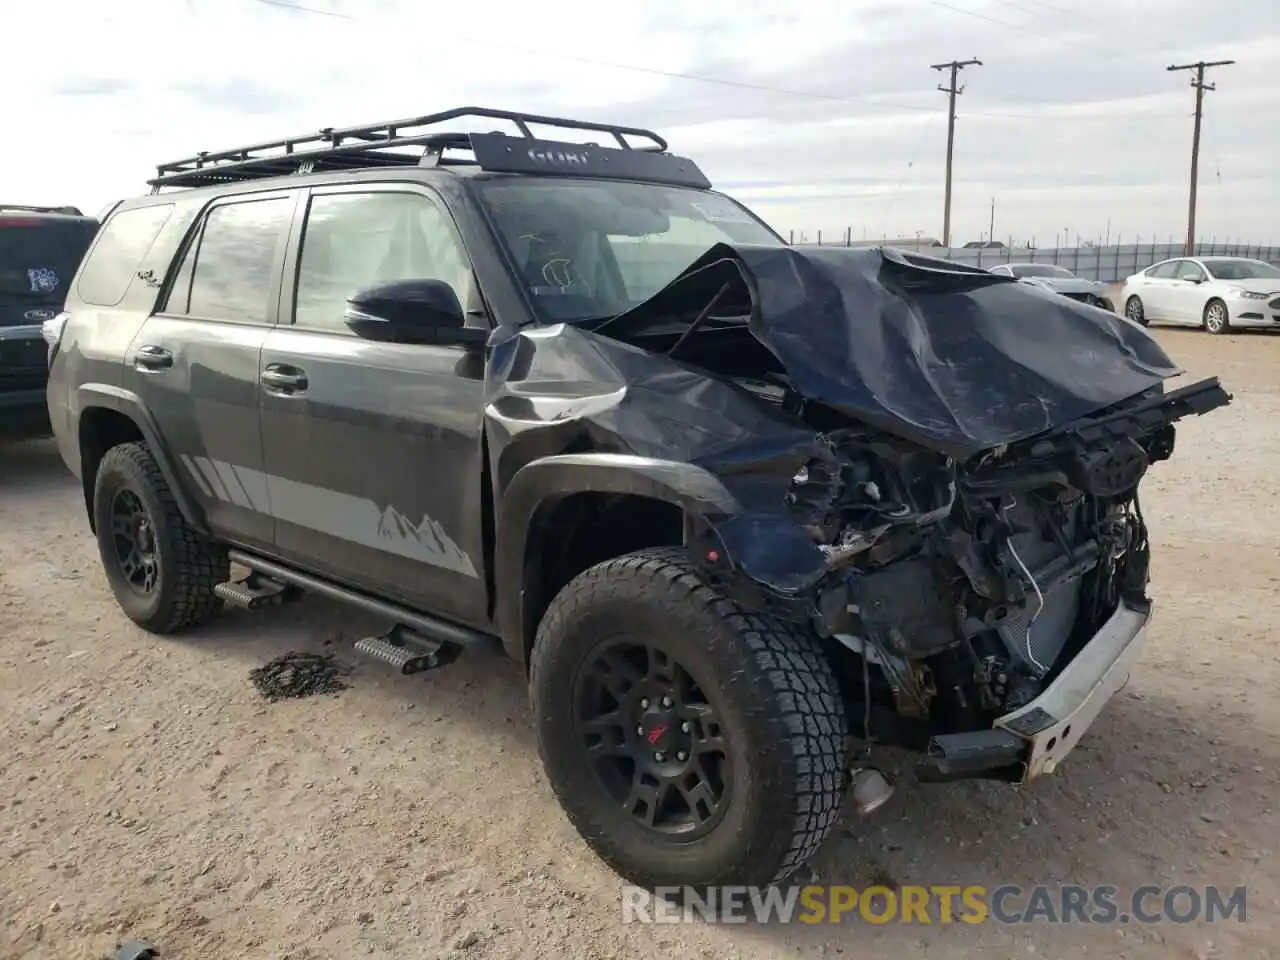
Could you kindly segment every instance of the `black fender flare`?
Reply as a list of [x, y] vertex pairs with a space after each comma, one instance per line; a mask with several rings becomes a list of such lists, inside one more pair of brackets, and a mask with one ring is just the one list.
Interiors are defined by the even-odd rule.
[[696, 465], [657, 458], [611, 453], [579, 453], [554, 455], [532, 461], [518, 470], [502, 495], [497, 514], [494, 562], [495, 602], [495, 626], [508, 655], [524, 665], [528, 643], [525, 620], [526, 591], [524, 562], [532, 523], [539, 509], [561, 497], [582, 493], [616, 493], [646, 497], [675, 505], [687, 514], [706, 519], [735, 514], [741, 509], [736, 499], [715, 475]]
[[[77, 388], [75, 419], [77, 452], [80, 450], [80, 421], [85, 411], [94, 408], [108, 409], [126, 416], [136, 425], [157, 463], [183, 517], [192, 528], [201, 533], [209, 533], [204, 516], [196, 507], [182, 483], [158, 425], [139, 397], [131, 391], [113, 385], [101, 383], [88, 383]], [[91, 494], [93, 477], [83, 477], [82, 482], [86, 491], [86, 505], [92, 526]]]

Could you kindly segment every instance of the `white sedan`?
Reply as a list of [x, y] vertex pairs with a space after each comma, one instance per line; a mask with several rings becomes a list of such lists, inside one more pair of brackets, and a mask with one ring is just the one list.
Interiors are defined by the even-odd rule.
[[1280, 268], [1260, 260], [1234, 257], [1196, 257], [1165, 260], [1127, 278], [1121, 296], [1125, 317], [1142, 325], [1154, 321], [1199, 326], [1211, 333], [1222, 334], [1234, 327], [1267, 327], [1280, 329]]

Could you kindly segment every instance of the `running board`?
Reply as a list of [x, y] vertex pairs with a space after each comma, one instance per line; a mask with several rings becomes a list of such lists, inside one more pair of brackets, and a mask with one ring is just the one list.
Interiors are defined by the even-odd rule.
[[300, 595], [300, 591], [286, 583], [271, 579], [257, 572], [252, 572], [242, 580], [219, 583], [214, 588], [214, 594], [230, 606], [246, 610], [255, 610], [265, 607], [279, 605]]
[[[491, 636], [334, 583], [327, 580], [239, 550], [230, 550], [230, 560], [258, 574], [308, 593], [321, 595], [391, 621], [408, 632], [402, 635], [446, 647], [492, 646], [496, 641]], [[373, 652], [372, 648], [364, 652], [390, 663], [394, 661]], [[446, 658], [437, 650], [437, 658], [444, 663]], [[385, 637], [369, 639], [387, 643]]]
[[354, 644], [355, 651], [388, 664], [401, 673], [408, 675], [438, 668], [455, 660], [462, 648], [454, 644], [444, 643], [422, 635], [398, 624], [384, 635], [364, 638]]

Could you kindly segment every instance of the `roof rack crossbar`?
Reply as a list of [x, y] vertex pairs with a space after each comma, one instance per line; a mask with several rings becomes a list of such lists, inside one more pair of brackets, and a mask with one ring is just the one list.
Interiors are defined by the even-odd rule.
[[[158, 165], [156, 177], [147, 182], [153, 186], [188, 186], [294, 172], [298, 161], [339, 159], [351, 154], [364, 154], [370, 165], [419, 163], [420, 157], [394, 154], [378, 156], [373, 152], [420, 145], [432, 149], [467, 149], [469, 134], [422, 130], [455, 119], [482, 118], [511, 122], [522, 137], [537, 140], [529, 125], [546, 126], [569, 130], [606, 133], [613, 137], [620, 149], [662, 153], [669, 148], [666, 140], [653, 131], [642, 128], [583, 121], [480, 107], [462, 107], [433, 114], [388, 122], [345, 128], [323, 128], [315, 133], [259, 143], [216, 152], [203, 151], [191, 157]], [[635, 148], [626, 138], [630, 136], [649, 140], [649, 144]]]

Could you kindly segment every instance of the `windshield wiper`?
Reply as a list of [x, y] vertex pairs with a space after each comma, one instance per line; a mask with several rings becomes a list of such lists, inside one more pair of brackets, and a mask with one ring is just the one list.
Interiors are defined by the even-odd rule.
[[705, 322], [714, 309], [729, 290], [731, 286], [731, 282], [725, 282], [703, 309], [692, 322], [686, 331], [682, 334], [668, 351], [667, 356], [672, 358], [689, 337], [693, 335]]

